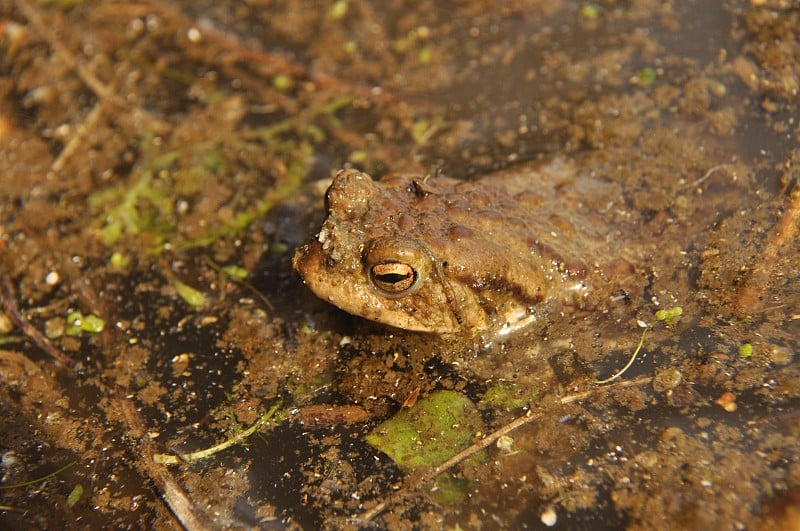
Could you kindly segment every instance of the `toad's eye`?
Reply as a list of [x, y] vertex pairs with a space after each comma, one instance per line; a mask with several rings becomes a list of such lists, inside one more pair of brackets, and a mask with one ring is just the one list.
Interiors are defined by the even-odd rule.
[[385, 293], [389, 296], [401, 296], [414, 287], [418, 279], [418, 275], [414, 268], [408, 264], [397, 262], [388, 262], [373, 265], [370, 269], [370, 278], [374, 286]]
[[433, 267], [430, 253], [424, 245], [414, 239], [390, 236], [385, 236], [369, 241], [365, 247], [363, 256], [365, 271], [373, 288], [381, 296], [390, 299], [397, 299], [408, 296], [414, 293], [423, 285], [430, 275]]

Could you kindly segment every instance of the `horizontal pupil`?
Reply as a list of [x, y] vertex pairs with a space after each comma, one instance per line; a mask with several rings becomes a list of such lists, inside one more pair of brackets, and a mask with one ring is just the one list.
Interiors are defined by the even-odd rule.
[[404, 295], [414, 288], [417, 278], [417, 273], [410, 265], [400, 262], [387, 262], [375, 264], [370, 268], [370, 278], [373, 283], [379, 290], [383, 290], [385, 296], [392, 297], [399, 297]]
[[395, 273], [389, 273], [385, 274], [380, 274], [375, 277], [380, 281], [389, 284], [393, 284], [403, 282], [411, 277], [411, 274], [404, 275]]

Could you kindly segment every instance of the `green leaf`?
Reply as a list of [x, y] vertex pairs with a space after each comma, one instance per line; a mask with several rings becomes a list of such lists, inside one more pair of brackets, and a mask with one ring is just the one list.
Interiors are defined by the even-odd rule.
[[286, 92], [290, 90], [294, 87], [294, 83], [291, 77], [284, 74], [280, 74], [275, 76], [272, 81], [275, 88], [283, 92]]
[[176, 280], [174, 283], [175, 288], [178, 294], [186, 303], [194, 308], [202, 307], [206, 301], [205, 297], [202, 292], [195, 289], [188, 285]]
[[338, 0], [333, 3], [329, 9], [328, 14], [329, 17], [334, 20], [339, 20], [343, 18], [346, 14], [348, 10], [348, 2], [345, 0]]
[[435, 483], [436, 487], [433, 491], [432, 494], [437, 501], [441, 503], [451, 504], [459, 502], [467, 495], [473, 486], [473, 482], [467, 479], [453, 477], [446, 474], [440, 474], [436, 479]]
[[372, 430], [366, 437], [366, 442], [387, 454], [403, 470], [410, 473], [421, 469], [433, 467], [442, 463], [471, 445], [477, 433], [482, 432], [484, 427], [481, 417], [473, 403], [465, 395], [452, 391], [438, 391], [418, 401], [412, 408], [404, 409]]
[[79, 336], [82, 332], [93, 333], [99, 333], [104, 329], [105, 321], [98, 316], [91, 314], [85, 316], [79, 311], [72, 311], [67, 315], [66, 320], [67, 326], [64, 332], [67, 336]]
[[682, 307], [678, 306], [662, 309], [655, 312], [655, 318], [659, 321], [663, 321], [667, 325], [673, 325], [679, 319], [683, 312]]
[[580, 14], [585, 18], [591, 20], [596, 20], [600, 14], [600, 10], [598, 6], [591, 4], [587, 4], [581, 7]]
[[95, 315], [91, 314], [84, 317], [81, 321], [81, 330], [90, 333], [98, 333], [103, 331], [105, 325], [105, 321], [101, 318]]
[[637, 71], [636, 76], [641, 84], [645, 86], [651, 85], [656, 79], [656, 72], [653, 68], [648, 66], [641, 69]]
[[83, 317], [82, 313], [78, 311], [73, 311], [68, 314], [66, 318], [67, 326], [64, 332], [65, 335], [70, 336], [79, 336], [82, 330], [81, 323]]
[[752, 344], [748, 343], [744, 343], [738, 347], [738, 354], [740, 358], [750, 358], [753, 353], [753, 349]]
[[71, 508], [77, 504], [83, 494], [84, 490], [81, 484], [76, 484], [68, 496], [66, 502], [67, 506]]
[[110, 258], [110, 262], [113, 266], [121, 268], [127, 268], [130, 264], [131, 261], [130, 258], [118, 251], [112, 254]]
[[424, 65], [430, 64], [433, 57], [433, 50], [429, 47], [424, 47], [419, 51], [418, 58], [419, 62]]
[[224, 273], [234, 278], [241, 279], [245, 279], [248, 275], [248, 271], [244, 268], [240, 266], [236, 265], [223, 266], [222, 270]]
[[481, 406], [493, 409], [516, 409], [524, 407], [531, 403], [538, 395], [540, 391], [539, 389], [526, 389], [521, 386], [511, 382], [501, 382], [487, 390], [481, 401]]

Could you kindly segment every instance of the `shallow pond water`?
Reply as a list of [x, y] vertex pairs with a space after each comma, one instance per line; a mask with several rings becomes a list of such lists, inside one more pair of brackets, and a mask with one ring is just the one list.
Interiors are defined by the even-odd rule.
[[[784, 0], [697, 2], [364, 2], [164, 3], [55, 2], [46, 6], [18, 0], [0, 3], [0, 169], [0, 293], [4, 308], [0, 330], [0, 527], [231, 528], [468, 528], [795, 529], [800, 498], [799, 229], [798, 147], [799, 11]], [[634, 273], [612, 297], [615, 304], [555, 305], [534, 325], [506, 337], [463, 340], [392, 329], [349, 315], [314, 297], [290, 266], [293, 250], [317, 231], [325, 214], [322, 195], [336, 170], [351, 165], [378, 178], [394, 171], [487, 180], [553, 157], [569, 161], [579, 185], [561, 214], [567, 220], [591, 217]], [[414, 468], [369, 434], [388, 433], [387, 419], [423, 419], [431, 399], [453, 396], [472, 419], [468, 440], [447, 450], [459, 457]], [[424, 458], [430, 441], [449, 439], [443, 428], [419, 430], [419, 454]], [[622, 368], [641, 343], [630, 369], [608, 384], [597, 384]], [[676, 320], [657, 320], [656, 311], [681, 307]], [[614, 262], [608, 250], [585, 257], [588, 262]], [[228, 440], [229, 447], [194, 456]]]

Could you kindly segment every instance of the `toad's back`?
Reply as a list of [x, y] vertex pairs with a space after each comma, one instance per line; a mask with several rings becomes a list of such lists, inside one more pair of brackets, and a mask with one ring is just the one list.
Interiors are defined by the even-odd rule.
[[292, 264], [315, 294], [350, 313], [391, 326], [446, 335], [473, 335], [478, 332], [506, 330], [528, 321], [555, 302], [579, 303], [590, 294], [595, 264], [605, 262], [599, 255], [608, 256], [613, 238], [605, 231], [598, 230], [592, 214], [580, 199], [604, 187], [588, 178], [578, 178], [572, 164], [559, 160], [544, 164], [529, 164], [518, 169], [498, 173], [473, 181], [395, 174], [376, 182], [360, 171], [342, 170], [334, 179], [326, 198], [328, 216], [316, 237], [297, 250]]

